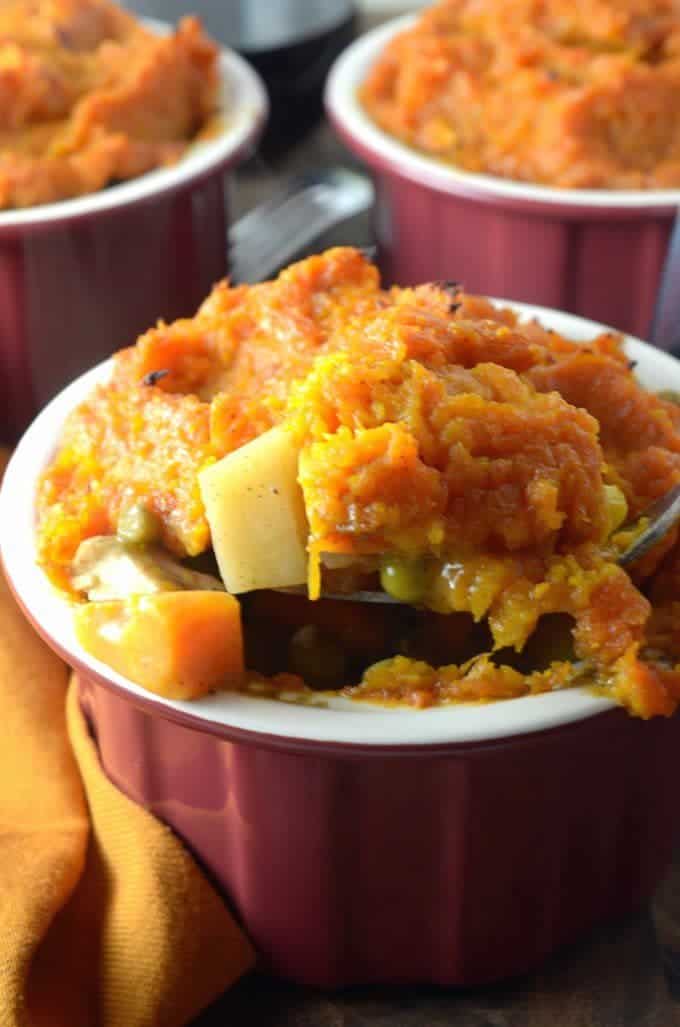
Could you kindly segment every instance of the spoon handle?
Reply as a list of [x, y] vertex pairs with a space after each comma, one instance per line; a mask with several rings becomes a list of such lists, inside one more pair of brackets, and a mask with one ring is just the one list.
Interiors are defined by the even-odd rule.
[[649, 520], [648, 525], [642, 533], [638, 535], [633, 544], [618, 557], [618, 563], [622, 566], [628, 566], [637, 561], [663, 538], [680, 519], [680, 484], [677, 484], [645, 510], [641, 516]]
[[654, 345], [675, 355], [680, 355], [680, 211], [677, 211], [675, 219], [654, 311], [650, 336], [650, 340]]
[[271, 276], [333, 226], [370, 208], [374, 197], [373, 187], [367, 176], [348, 168], [336, 167], [312, 172], [288, 180], [268, 199], [231, 225], [229, 234], [231, 281], [238, 283], [258, 282]]

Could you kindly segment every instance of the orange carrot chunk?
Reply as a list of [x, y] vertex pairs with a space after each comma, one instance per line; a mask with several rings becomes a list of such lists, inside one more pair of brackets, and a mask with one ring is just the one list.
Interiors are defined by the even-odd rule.
[[218, 591], [178, 591], [134, 596], [124, 600], [93, 602], [78, 607], [75, 614], [75, 629], [78, 640], [89, 653], [132, 681], [166, 698], [186, 700], [196, 698], [225, 685], [236, 686], [244, 670], [243, 647], [239, 602], [232, 596]]

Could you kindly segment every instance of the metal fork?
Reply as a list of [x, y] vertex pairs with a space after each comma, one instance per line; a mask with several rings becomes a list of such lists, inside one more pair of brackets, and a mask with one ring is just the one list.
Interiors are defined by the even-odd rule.
[[374, 192], [372, 184], [366, 176], [341, 166], [293, 177], [282, 186], [267, 200], [242, 217], [231, 226], [229, 234], [229, 260], [232, 282], [249, 283], [260, 281], [272, 275], [329, 228], [368, 209], [373, 204]]
[[650, 505], [643, 513], [640, 519], [645, 518], [649, 520], [647, 527], [639, 534], [635, 540], [619, 557], [617, 562], [624, 567], [629, 567], [640, 559], [668, 534], [680, 519], [680, 484], [678, 484]]
[[676, 356], [680, 356], [680, 211], [677, 211], [655, 305], [650, 334], [652, 344]]

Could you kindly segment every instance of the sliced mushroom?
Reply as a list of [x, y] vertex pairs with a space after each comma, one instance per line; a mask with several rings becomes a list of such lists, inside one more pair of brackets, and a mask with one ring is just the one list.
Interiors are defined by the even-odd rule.
[[124, 543], [114, 536], [97, 536], [81, 542], [71, 567], [71, 583], [76, 590], [87, 595], [88, 600], [103, 600], [124, 599], [132, 595], [189, 589], [194, 590], [225, 590], [222, 582], [213, 576], [188, 569], [175, 560], [164, 550], [156, 546], [139, 546]]

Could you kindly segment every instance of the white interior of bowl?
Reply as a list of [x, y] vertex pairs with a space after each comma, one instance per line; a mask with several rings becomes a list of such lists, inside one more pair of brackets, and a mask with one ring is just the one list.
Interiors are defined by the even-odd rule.
[[335, 62], [328, 77], [325, 95], [328, 110], [358, 142], [397, 168], [404, 177], [444, 192], [526, 203], [557, 204], [562, 207], [631, 210], [639, 208], [669, 211], [680, 205], [680, 189], [656, 190], [626, 190], [562, 189], [508, 180], [489, 175], [466, 172], [410, 148], [379, 128], [366, 113], [358, 101], [357, 90], [388, 41], [396, 34], [414, 23], [415, 17], [411, 15], [394, 19], [363, 35], [346, 49]]
[[[174, 707], [199, 719], [250, 731], [300, 739], [376, 745], [417, 745], [474, 742], [539, 731], [585, 718], [610, 708], [614, 704], [579, 687], [559, 692], [486, 704], [467, 704], [421, 710], [389, 708], [320, 695], [319, 706], [294, 704], [242, 694], [223, 692], [187, 704], [153, 697], [160, 707]], [[115, 682], [118, 686], [149, 699], [150, 694], [114, 672], [81, 649], [73, 632], [71, 605], [55, 590], [35, 561], [35, 496], [37, 479], [53, 455], [63, 421], [70, 410], [110, 373], [110, 362], [104, 362], [74, 381], [40, 413], [20, 442], [8, 466], [0, 494], [0, 552], [7, 573], [21, 601], [46, 634], [86, 666]], [[680, 389], [680, 363], [668, 355], [630, 337], [625, 342], [627, 355], [637, 363], [636, 373], [642, 385], [653, 390]], [[538, 317], [543, 324], [578, 340], [589, 340], [603, 327], [578, 317], [523, 304], [509, 303], [523, 318]]]
[[[179, 162], [172, 166], [151, 171], [133, 179], [81, 197], [19, 210], [0, 211], [0, 235], [4, 229], [36, 226], [112, 210], [125, 205], [141, 201], [166, 191], [175, 189], [194, 179], [199, 178], [216, 168], [229, 163], [248, 143], [260, 123], [264, 120], [268, 106], [266, 91], [258, 75], [245, 60], [231, 50], [222, 50], [220, 56], [220, 83], [217, 129], [210, 137], [192, 144]], [[150, 19], [142, 19], [148, 27], [160, 35], [168, 34], [173, 27]]]

